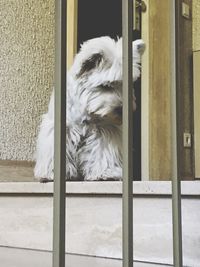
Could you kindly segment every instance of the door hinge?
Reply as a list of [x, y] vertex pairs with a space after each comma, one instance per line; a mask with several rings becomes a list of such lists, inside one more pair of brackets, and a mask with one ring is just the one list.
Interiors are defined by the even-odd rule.
[[183, 135], [183, 144], [185, 148], [191, 148], [192, 144], [192, 138], [191, 133], [186, 133], [186, 131]]

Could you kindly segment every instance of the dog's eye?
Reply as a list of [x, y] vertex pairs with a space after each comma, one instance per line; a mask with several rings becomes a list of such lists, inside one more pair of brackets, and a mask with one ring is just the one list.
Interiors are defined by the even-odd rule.
[[109, 91], [114, 89], [113, 85], [109, 84], [105, 84], [107, 85], [101, 85], [102, 90]]

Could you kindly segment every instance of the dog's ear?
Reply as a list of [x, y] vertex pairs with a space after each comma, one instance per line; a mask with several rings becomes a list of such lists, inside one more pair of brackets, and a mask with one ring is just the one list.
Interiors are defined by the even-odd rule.
[[92, 54], [90, 57], [83, 61], [83, 62], [80, 69], [79, 73], [77, 74], [77, 78], [79, 78], [83, 75], [98, 67], [103, 60], [103, 54], [101, 53], [94, 53], [96, 54]]

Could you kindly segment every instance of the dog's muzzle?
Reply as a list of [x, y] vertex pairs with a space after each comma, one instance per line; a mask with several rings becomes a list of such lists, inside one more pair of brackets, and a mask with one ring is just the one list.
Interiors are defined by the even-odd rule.
[[[122, 116], [123, 112], [123, 108], [121, 105], [116, 107], [113, 110], [113, 112], [104, 117], [104, 119], [112, 121], [112, 123], [116, 124], [117, 125], [121, 125], [122, 123]], [[137, 97], [133, 96], [132, 104], [133, 112], [136, 110], [136, 98]]]

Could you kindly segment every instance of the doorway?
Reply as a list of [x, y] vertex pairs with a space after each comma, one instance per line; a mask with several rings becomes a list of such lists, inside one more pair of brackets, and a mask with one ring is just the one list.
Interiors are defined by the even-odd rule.
[[[77, 46], [79, 50], [81, 44], [86, 40], [102, 36], [109, 36], [115, 39], [122, 36], [122, 0], [83, 0], [85, 1], [78, 0], [78, 13]], [[134, 85], [135, 93], [137, 100], [137, 109], [134, 115], [133, 128], [134, 126], [133, 154], [134, 162], [134, 172], [133, 174], [134, 180], [141, 180], [141, 89], [141, 81], [139, 78]], [[133, 40], [141, 38], [141, 30], [133, 30]]]

